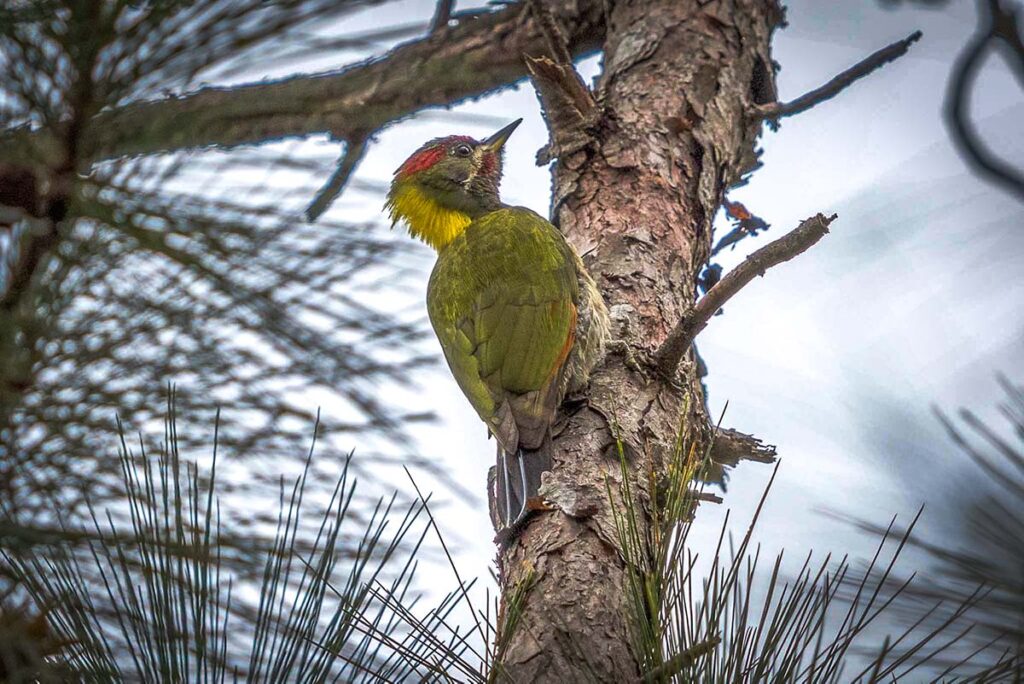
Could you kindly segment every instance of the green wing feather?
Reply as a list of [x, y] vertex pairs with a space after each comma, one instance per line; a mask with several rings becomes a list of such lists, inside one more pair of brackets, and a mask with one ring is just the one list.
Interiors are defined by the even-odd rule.
[[430, 279], [427, 295], [428, 313], [453, 375], [477, 412], [506, 449], [513, 451], [521, 440], [527, 448], [535, 448], [553, 417], [558, 405], [562, 366], [574, 332], [579, 290], [574, 254], [559, 232], [546, 220], [526, 208], [505, 208], [476, 219], [464, 233], [441, 251]]

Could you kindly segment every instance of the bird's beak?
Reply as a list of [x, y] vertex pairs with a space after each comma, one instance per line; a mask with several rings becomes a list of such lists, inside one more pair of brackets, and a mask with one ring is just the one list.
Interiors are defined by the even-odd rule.
[[482, 146], [491, 151], [496, 151], [500, 150], [516, 128], [520, 125], [524, 119], [520, 118], [500, 130], [482, 142]]

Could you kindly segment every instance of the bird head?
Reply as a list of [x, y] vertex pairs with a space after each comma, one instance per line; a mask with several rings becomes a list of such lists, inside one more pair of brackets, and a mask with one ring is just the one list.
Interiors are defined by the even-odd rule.
[[387, 197], [386, 205], [394, 225], [403, 220], [411, 234], [439, 250], [460, 234], [473, 219], [500, 207], [498, 187], [501, 179], [503, 146], [520, 122], [520, 118], [481, 142], [466, 136], [450, 136], [429, 141], [419, 148], [397, 169]]

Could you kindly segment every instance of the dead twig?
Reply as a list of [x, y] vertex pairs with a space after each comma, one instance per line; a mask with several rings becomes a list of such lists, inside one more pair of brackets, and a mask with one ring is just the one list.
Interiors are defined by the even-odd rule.
[[832, 98], [851, 85], [884, 65], [904, 55], [912, 44], [922, 37], [922, 31], [915, 31], [906, 38], [895, 42], [877, 51], [833, 78], [825, 84], [789, 102], [783, 103], [776, 102], [760, 105], [754, 108], [752, 115], [759, 118], [776, 120], [781, 118], [798, 114]]
[[795, 230], [752, 253], [739, 265], [726, 275], [697, 302], [690, 314], [683, 318], [670, 333], [655, 355], [655, 366], [664, 378], [671, 378], [684, 354], [695, 338], [706, 326], [717, 311], [756, 276], [763, 275], [767, 269], [796, 257], [818, 242], [828, 231], [828, 227], [836, 217], [835, 213], [829, 218], [820, 213], [802, 222]]
[[711, 462], [718, 464], [735, 466], [742, 460], [748, 460], [763, 463], [774, 463], [777, 455], [776, 446], [765, 443], [757, 437], [727, 428], [719, 428], [711, 448]]

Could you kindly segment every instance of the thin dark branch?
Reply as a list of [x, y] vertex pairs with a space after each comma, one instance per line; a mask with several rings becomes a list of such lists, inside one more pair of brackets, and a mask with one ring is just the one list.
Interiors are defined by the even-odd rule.
[[752, 253], [738, 266], [725, 276], [698, 301], [688, 316], [681, 320], [670, 333], [655, 355], [656, 367], [665, 378], [672, 377], [679, 363], [696, 336], [705, 328], [712, 317], [727, 301], [757, 276], [764, 275], [767, 269], [789, 260], [804, 252], [820, 240], [828, 231], [829, 226], [837, 215], [826, 217], [821, 212], [801, 223], [796, 229]]
[[56, 225], [49, 221], [39, 221], [36, 228], [22, 241], [18, 257], [12, 266], [6, 287], [0, 287], [0, 310], [8, 312], [12, 311], [22, 302], [30, 283], [48, 254], [58, 244], [58, 234]]
[[884, 65], [904, 55], [912, 44], [921, 38], [923, 32], [915, 31], [906, 38], [895, 42], [879, 50], [833, 78], [825, 84], [789, 102], [783, 103], [776, 102], [758, 106], [754, 111], [755, 116], [768, 119], [777, 119], [798, 114], [832, 98], [851, 85]]
[[363, 138], [357, 138], [346, 143], [345, 150], [335, 171], [325, 185], [318, 193], [306, 211], [307, 222], [314, 222], [327, 210], [336, 198], [340, 195], [367, 150], [367, 140]]
[[1020, 21], [1024, 8], [1019, 7], [1015, 9], [1003, 7], [1001, 0], [988, 0], [987, 4], [991, 23], [991, 34], [993, 38], [999, 40], [1012, 51], [1009, 65], [1020, 83], [1024, 87], [1024, 37]]
[[[44, 197], [38, 196], [35, 175], [18, 175], [16, 170], [0, 164], [0, 194], [9, 195], [4, 201], [11, 201], [15, 209], [21, 211], [27, 220], [28, 230], [21, 238], [17, 247], [17, 257], [11, 265], [6, 284], [0, 281], [0, 311], [11, 312], [23, 302], [31, 282], [59, 241], [59, 225], [66, 217], [68, 208], [71, 164], [65, 163], [59, 174], [53, 177], [50, 193]], [[67, 148], [70, 152], [77, 144], [73, 145], [69, 142]]]
[[447, 28], [451, 18], [454, 5], [454, 0], [438, 0], [435, 13], [431, 25], [431, 32], [436, 33]]
[[974, 170], [992, 182], [1008, 191], [1019, 199], [1024, 200], [1024, 174], [1018, 169], [996, 156], [985, 146], [968, 114], [970, 95], [977, 76], [988, 50], [1000, 42], [1010, 48], [1016, 61], [1009, 64], [1017, 76], [1024, 84], [1024, 44], [1022, 40], [1016, 14], [1003, 8], [999, 0], [979, 3], [979, 29], [966, 48], [957, 59], [950, 81], [945, 104], [945, 118], [955, 144]]

